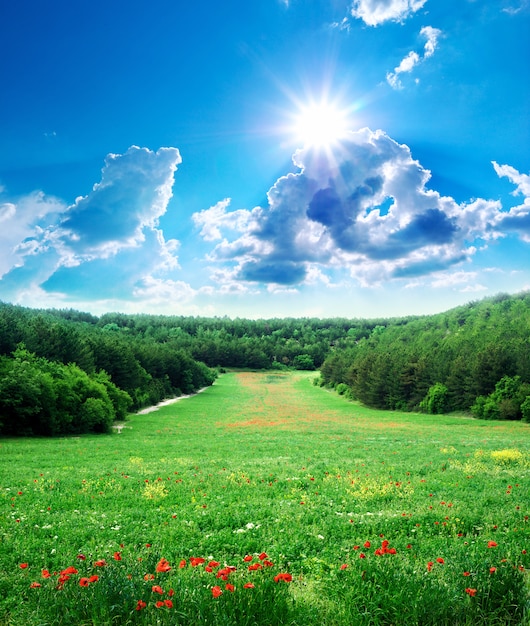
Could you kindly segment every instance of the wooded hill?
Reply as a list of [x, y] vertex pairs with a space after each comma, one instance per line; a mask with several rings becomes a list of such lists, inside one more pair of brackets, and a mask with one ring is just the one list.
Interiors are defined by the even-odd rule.
[[299, 318], [259, 320], [109, 313], [100, 317], [73, 310], [38, 310], [0, 303], [0, 434], [54, 434], [109, 431], [114, 419], [123, 419], [129, 411], [212, 384], [221, 367], [322, 369], [319, 382], [375, 408], [436, 411], [472, 410], [477, 417], [518, 419], [530, 417], [530, 368], [530, 293], [513, 296], [501, 295], [432, 316], [368, 320], [336, 318], [325, 319]]

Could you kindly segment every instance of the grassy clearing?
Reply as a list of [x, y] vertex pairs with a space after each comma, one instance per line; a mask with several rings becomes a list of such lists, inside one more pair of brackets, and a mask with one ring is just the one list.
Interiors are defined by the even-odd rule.
[[121, 434], [32, 440], [0, 439], [0, 622], [17, 626], [64, 624], [323, 624], [328, 625], [527, 624], [530, 557], [530, 426], [519, 423], [481, 422], [458, 416], [431, 416], [366, 409], [311, 384], [312, 375], [239, 372], [224, 375], [203, 393], [146, 415], [132, 417]]

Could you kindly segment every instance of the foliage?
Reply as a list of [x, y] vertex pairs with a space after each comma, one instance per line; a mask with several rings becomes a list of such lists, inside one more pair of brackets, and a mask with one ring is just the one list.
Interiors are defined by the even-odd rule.
[[52, 435], [94, 432], [108, 432], [114, 419], [123, 417], [130, 403], [130, 398], [125, 392], [117, 388], [104, 373], [90, 376], [74, 364], [65, 365], [36, 356], [22, 347], [14, 351], [13, 358], [0, 357], [0, 413], [3, 417], [0, 432], [11, 435]]
[[[524, 293], [516, 296], [499, 296], [453, 309], [444, 313], [414, 319], [390, 321], [374, 326], [370, 335], [351, 342], [338, 343], [321, 366], [322, 384], [332, 387], [340, 383], [348, 384], [356, 398], [371, 407], [391, 409], [424, 410], [440, 409], [432, 404], [434, 388], [443, 400], [443, 411], [468, 411], [474, 405], [474, 413], [488, 419], [521, 419], [523, 402], [529, 393], [530, 373], [530, 293]], [[520, 380], [521, 388], [516, 394], [509, 389], [501, 392], [495, 386], [507, 378]], [[441, 394], [441, 385], [448, 390]]]
[[495, 386], [495, 391], [487, 396], [479, 396], [472, 407], [472, 412], [475, 417], [486, 419], [504, 419], [513, 420], [520, 419], [527, 416], [526, 412], [528, 408], [530, 396], [530, 384], [522, 382], [520, 376], [509, 377], [505, 375]]
[[420, 404], [420, 411], [431, 414], [441, 414], [445, 412], [447, 408], [448, 398], [448, 390], [446, 386], [440, 383], [437, 383], [430, 387], [426, 396]]

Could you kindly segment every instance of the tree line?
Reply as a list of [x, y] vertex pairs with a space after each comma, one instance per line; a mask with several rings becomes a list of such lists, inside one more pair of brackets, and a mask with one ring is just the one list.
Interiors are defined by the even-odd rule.
[[191, 393], [214, 382], [220, 368], [284, 369], [320, 370], [318, 382], [376, 409], [421, 410], [432, 413], [463, 410], [485, 419], [530, 419], [530, 294], [500, 295], [432, 316], [416, 316], [386, 319], [308, 318], [240, 319], [110, 313], [98, 316], [74, 310], [36, 310], [0, 302], [0, 434], [54, 434], [108, 431], [114, 421], [130, 412], [172, 396]]
[[353, 340], [345, 339], [337, 348], [332, 350], [322, 365], [320, 384], [335, 387], [337, 391], [374, 408], [401, 410], [419, 410], [430, 413], [441, 413], [451, 411], [470, 411], [474, 416], [485, 419], [523, 419], [530, 422], [530, 292], [511, 296], [502, 294], [450, 310], [444, 313], [412, 319], [404, 324], [388, 323], [374, 327], [369, 336]]

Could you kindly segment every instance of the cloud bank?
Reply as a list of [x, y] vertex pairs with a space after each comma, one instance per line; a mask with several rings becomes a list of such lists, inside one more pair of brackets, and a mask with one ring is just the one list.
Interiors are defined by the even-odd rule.
[[75, 293], [77, 297], [91, 297], [96, 291], [101, 298], [123, 294], [129, 297], [134, 288], [141, 289], [146, 280], [149, 285], [154, 275], [179, 267], [176, 253], [179, 243], [174, 240], [166, 240], [158, 225], [159, 218], [166, 212], [168, 203], [171, 198], [175, 171], [182, 158], [176, 148], [161, 148], [157, 152], [133, 146], [123, 154], [111, 154], [107, 156], [100, 180], [87, 196], [77, 198], [70, 207], [39, 192], [26, 197], [17, 202], [0, 204], [0, 222], [6, 226], [0, 237], [5, 251], [1, 258], [2, 282], [4, 290], [9, 294], [16, 294], [24, 284], [28, 290], [44, 287], [47, 291]]
[[[302, 285], [318, 275], [322, 276], [346, 269], [354, 281], [367, 286], [393, 279], [420, 276], [448, 269], [472, 258], [478, 244], [501, 237], [509, 214], [502, 214], [499, 201], [480, 199], [461, 204], [426, 187], [431, 175], [412, 156], [409, 148], [396, 142], [381, 130], [375, 131], [366, 128], [350, 134], [330, 152], [307, 149], [297, 151], [293, 159], [300, 171], [280, 178], [268, 193], [268, 206], [230, 212], [227, 200], [195, 215], [194, 220], [205, 240], [217, 243], [210, 254], [210, 261], [216, 265], [216, 281], [240, 281], [288, 286]], [[522, 180], [509, 171], [515, 182]]]

